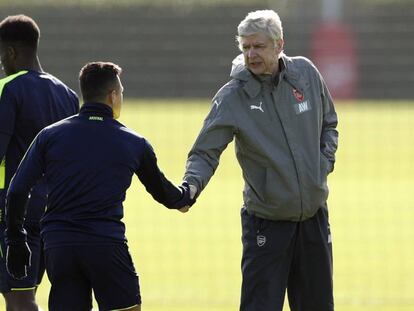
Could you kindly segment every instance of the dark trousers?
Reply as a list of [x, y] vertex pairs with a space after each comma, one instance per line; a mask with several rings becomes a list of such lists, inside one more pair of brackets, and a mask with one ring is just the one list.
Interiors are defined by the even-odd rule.
[[127, 309], [141, 304], [141, 298], [138, 278], [126, 243], [118, 243], [116, 244], [88, 245], [76, 245], [51, 248], [45, 251], [47, 273], [51, 284], [51, 288], [49, 296], [49, 311], [88, 311], [92, 309], [92, 290], [100, 310], [114, 310]]
[[249, 214], [245, 208], [241, 210], [243, 251], [242, 266], [243, 278], [240, 311], [282, 311], [284, 302], [285, 293], [287, 289], [290, 311], [334, 311], [332, 271], [332, 248], [327, 208], [323, 207], [318, 210], [315, 216], [302, 222], [278, 221], [265, 220]]

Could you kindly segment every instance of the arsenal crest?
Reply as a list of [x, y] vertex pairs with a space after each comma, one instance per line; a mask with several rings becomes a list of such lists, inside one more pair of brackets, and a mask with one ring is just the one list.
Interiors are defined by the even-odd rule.
[[264, 245], [265, 245], [266, 241], [266, 237], [262, 235], [258, 235], [257, 238], [257, 244], [260, 248], [261, 247]]
[[295, 96], [296, 100], [300, 102], [303, 101], [304, 97], [304, 95], [296, 89], [293, 89], [293, 95]]

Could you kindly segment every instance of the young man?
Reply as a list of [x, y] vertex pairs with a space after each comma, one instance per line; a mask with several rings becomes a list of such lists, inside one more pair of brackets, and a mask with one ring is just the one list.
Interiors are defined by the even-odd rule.
[[92, 288], [100, 310], [140, 310], [141, 302], [138, 279], [126, 242], [122, 203], [135, 173], [154, 199], [168, 207], [186, 212], [193, 203], [188, 184], [184, 183], [178, 188], [169, 182], [157, 166], [157, 159], [148, 141], [116, 121], [120, 114], [123, 97], [123, 88], [119, 77], [121, 70], [116, 64], [97, 62], [88, 64], [80, 71], [80, 87], [85, 102], [79, 114], [47, 127], [38, 134], [21, 163], [9, 187], [6, 206], [7, 237], [8, 251], [7, 255], [9, 272], [16, 277], [24, 277], [30, 256], [26, 243], [26, 233], [23, 227], [24, 212], [29, 190], [43, 174], [49, 190], [48, 206], [41, 223], [46, 259], [46, 268], [51, 285], [49, 311], [91, 310], [92, 304]]
[[243, 172], [244, 182], [244, 204], [241, 211], [243, 252], [242, 265], [243, 278], [240, 311], [282, 311], [287, 288], [291, 311], [333, 311], [332, 264], [332, 252], [326, 200], [328, 196], [327, 176], [333, 169], [338, 136], [336, 129], [337, 118], [330, 94], [321, 76], [315, 67], [308, 59], [301, 57], [288, 57], [283, 53], [284, 41], [281, 21], [277, 13], [270, 10], [250, 12], [238, 27], [238, 43], [244, 56], [235, 60], [230, 80], [214, 97], [211, 110], [189, 155], [184, 179], [196, 187], [199, 193], [205, 188], [218, 165], [220, 154], [235, 137], [236, 143], [236, 155]]
[[79, 109], [78, 99], [75, 93], [56, 78], [42, 70], [37, 54], [38, 43], [40, 34], [38, 26], [31, 18], [23, 15], [6, 17], [0, 24], [0, 59], [2, 67], [7, 77], [0, 80], [0, 225], [0, 290], [4, 296], [7, 310], [38, 310], [35, 300], [35, 291], [42, 278], [44, 271], [42, 244], [39, 233], [39, 221], [45, 208], [47, 198], [46, 189], [41, 180], [32, 190], [29, 211], [26, 217], [26, 227], [28, 234], [28, 242], [32, 252], [32, 265], [28, 272], [28, 277], [23, 280], [16, 280], [10, 277], [6, 271], [4, 235], [5, 226], [4, 217], [5, 197], [11, 179], [30, 144], [39, 131], [50, 124], [77, 113]]

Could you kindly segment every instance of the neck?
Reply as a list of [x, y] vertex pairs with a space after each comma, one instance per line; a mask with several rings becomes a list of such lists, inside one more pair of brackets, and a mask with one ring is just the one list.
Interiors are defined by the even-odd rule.
[[23, 70], [31, 70], [41, 72], [43, 72], [40, 62], [37, 55], [35, 55], [31, 57], [25, 57], [23, 58], [19, 61], [18, 62], [16, 66], [16, 70], [17, 72]]
[[274, 76], [278, 74], [280, 70], [279, 58], [278, 57], [276, 61], [275, 61], [271, 75]]

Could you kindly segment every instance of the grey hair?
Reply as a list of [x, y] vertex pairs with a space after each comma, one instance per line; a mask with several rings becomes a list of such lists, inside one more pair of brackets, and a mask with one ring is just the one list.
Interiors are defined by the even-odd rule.
[[236, 37], [240, 50], [242, 50], [241, 43], [241, 37], [252, 35], [258, 33], [262, 33], [266, 35], [270, 38], [275, 42], [280, 39], [283, 39], [283, 31], [282, 24], [281, 20], [279, 16], [275, 11], [271, 10], [259, 10], [248, 13], [244, 20], [242, 20], [238, 26], [238, 34]]

